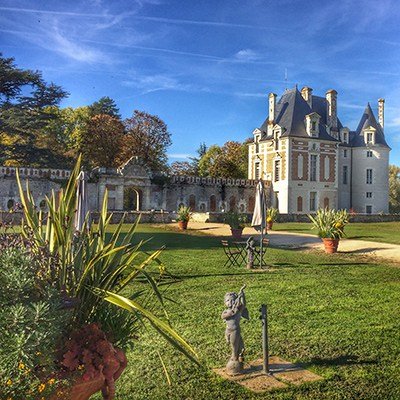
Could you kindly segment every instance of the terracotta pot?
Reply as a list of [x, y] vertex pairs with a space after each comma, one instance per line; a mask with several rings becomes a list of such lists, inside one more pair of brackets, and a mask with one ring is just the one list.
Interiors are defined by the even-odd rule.
[[50, 400], [87, 400], [94, 394], [102, 390], [103, 398], [107, 400], [112, 400], [115, 396], [115, 382], [120, 376], [127, 365], [127, 360], [125, 355], [122, 350], [116, 349], [115, 357], [118, 361], [113, 368], [113, 372], [111, 382], [107, 380], [104, 374], [99, 372], [97, 376], [86, 380], [81, 377], [77, 378], [69, 387], [62, 389], [63, 393], [61, 396], [55, 393], [50, 397]]
[[269, 222], [267, 222], [267, 230], [272, 230], [273, 224], [275, 222], [271, 221]]
[[243, 228], [231, 228], [231, 233], [233, 238], [237, 240], [241, 239], [242, 237]]
[[188, 221], [178, 221], [178, 226], [180, 230], [186, 230], [188, 225]]
[[322, 238], [325, 248], [325, 252], [329, 254], [336, 253], [338, 248], [339, 243], [339, 239], [326, 238]]

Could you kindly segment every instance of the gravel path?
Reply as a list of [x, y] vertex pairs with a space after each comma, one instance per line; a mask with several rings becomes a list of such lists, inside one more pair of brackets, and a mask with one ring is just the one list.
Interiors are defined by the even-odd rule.
[[[343, 253], [367, 255], [380, 258], [388, 259], [396, 263], [400, 263], [400, 245], [350, 239], [341, 239], [339, 246], [339, 252]], [[269, 231], [268, 236], [271, 246], [278, 247], [305, 248], [323, 250], [323, 245], [320, 239], [316, 236], [307, 234], [282, 231]], [[189, 231], [197, 231], [205, 234], [217, 236], [231, 236], [229, 226], [218, 223], [212, 223], [192, 222], [189, 223]], [[243, 232], [244, 236], [259, 235], [253, 228], [246, 227]]]

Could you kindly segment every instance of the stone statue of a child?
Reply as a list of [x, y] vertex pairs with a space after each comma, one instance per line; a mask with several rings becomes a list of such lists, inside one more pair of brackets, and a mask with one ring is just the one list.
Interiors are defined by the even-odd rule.
[[244, 294], [245, 284], [237, 294], [233, 292], [226, 293], [224, 300], [227, 309], [223, 311], [222, 318], [226, 324], [226, 328], [225, 335], [227, 342], [231, 345], [232, 353], [226, 367], [226, 373], [230, 375], [235, 375], [243, 372], [244, 354], [245, 350], [240, 328], [240, 321], [241, 317], [249, 319], [248, 311], [246, 307], [245, 292]]

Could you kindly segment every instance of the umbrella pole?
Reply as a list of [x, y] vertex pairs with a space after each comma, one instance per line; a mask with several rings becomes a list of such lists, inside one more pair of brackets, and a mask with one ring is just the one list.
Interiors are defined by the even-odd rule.
[[260, 237], [261, 235], [260, 242], [260, 268], [263, 268], [263, 228], [261, 228], [261, 233]]

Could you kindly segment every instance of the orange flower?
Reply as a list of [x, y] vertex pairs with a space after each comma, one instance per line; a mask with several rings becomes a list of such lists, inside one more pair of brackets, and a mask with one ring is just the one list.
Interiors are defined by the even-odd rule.
[[23, 370], [25, 367], [25, 365], [21, 362], [19, 362], [18, 367], [19, 370]]
[[41, 383], [38, 387], [38, 392], [40, 393], [44, 391], [46, 386], [43, 382], [42, 385]]
[[51, 385], [53, 385], [55, 383], [55, 379], [53, 378], [52, 378], [48, 380], [48, 384]]

